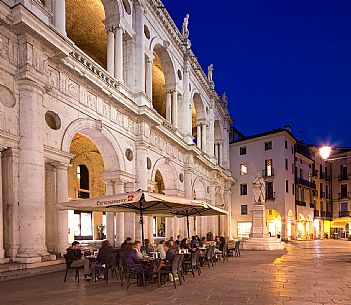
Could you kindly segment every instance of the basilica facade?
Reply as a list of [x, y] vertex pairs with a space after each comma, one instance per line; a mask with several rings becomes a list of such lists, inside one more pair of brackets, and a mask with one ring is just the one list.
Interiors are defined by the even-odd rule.
[[[192, 52], [188, 27], [189, 16], [185, 16], [182, 31], [177, 28], [161, 1], [155, 0], [0, 0], [0, 174], [2, 189], [0, 193], [0, 262], [9, 260], [27, 263], [32, 263], [54, 258], [49, 254], [63, 253], [72, 239], [93, 240], [98, 238], [98, 227], [108, 239], [120, 244], [127, 235], [133, 239], [141, 239], [140, 219], [133, 213], [110, 213], [58, 211], [55, 203], [132, 191], [140, 189], [174, 196], [200, 199], [228, 210], [229, 216], [196, 217], [191, 220], [191, 234], [203, 235], [209, 233], [231, 236], [230, 220], [231, 191], [234, 180], [230, 175], [229, 148], [229, 127], [231, 123], [226, 95], [219, 96], [214, 89], [211, 65], [206, 75]], [[150, 239], [157, 237], [186, 236], [185, 220], [150, 216], [145, 220], [146, 236]]]

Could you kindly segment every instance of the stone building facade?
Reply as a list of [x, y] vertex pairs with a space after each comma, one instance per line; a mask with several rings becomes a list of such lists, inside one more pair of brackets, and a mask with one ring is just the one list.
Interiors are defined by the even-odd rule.
[[[127, 236], [137, 239], [141, 237], [138, 217], [131, 213], [92, 215], [90, 229], [82, 221], [90, 216], [57, 211], [54, 204], [72, 199], [138, 190], [159, 191], [170, 195], [201, 199], [230, 210], [231, 189], [234, 182], [229, 169], [229, 126], [231, 122], [227, 107], [227, 97], [216, 94], [212, 78], [205, 75], [191, 49], [189, 37], [181, 34], [160, 0], [85, 0], [0, 0], [0, 137], [2, 190], [0, 194], [0, 259], [29, 263], [48, 259], [50, 253], [64, 252], [70, 240], [83, 231], [91, 231], [91, 238], [96, 238], [97, 225], [105, 222], [107, 239], [115, 239], [118, 244]], [[223, 216], [192, 219], [191, 231], [202, 235], [211, 230], [215, 234], [229, 235], [230, 222]], [[184, 219], [156, 219], [149, 217], [146, 221], [146, 237], [153, 238], [155, 223], [163, 222], [166, 236], [185, 235]]]

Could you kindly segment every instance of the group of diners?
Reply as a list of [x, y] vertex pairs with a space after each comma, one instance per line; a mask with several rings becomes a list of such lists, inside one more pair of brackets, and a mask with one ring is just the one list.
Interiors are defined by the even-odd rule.
[[74, 241], [71, 247], [68, 248], [65, 257], [67, 265], [72, 268], [77, 267], [84, 267], [84, 279], [88, 280], [94, 278], [103, 278], [103, 270], [108, 260], [109, 255], [114, 252], [119, 252], [118, 258], [125, 260], [129, 270], [136, 273], [142, 272], [146, 281], [153, 281], [153, 275], [162, 272], [171, 271], [173, 262], [177, 254], [185, 254], [189, 260], [197, 248], [204, 260], [206, 257], [206, 252], [211, 246], [215, 248], [215, 253], [222, 253], [226, 241], [224, 237], [216, 236], [215, 241], [209, 241], [204, 237], [200, 238], [196, 235], [190, 239], [186, 238], [181, 239], [179, 234], [176, 239], [172, 237], [168, 239], [160, 241], [157, 245], [152, 243], [147, 239], [144, 240], [144, 245], [139, 241], [134, 241], [128, 236], [119, 248], [112, 247], [107, 239], [103, 241], [101, 247], [98, 251], [96, 256], [85, 258], [80, 248], [80, 242]]

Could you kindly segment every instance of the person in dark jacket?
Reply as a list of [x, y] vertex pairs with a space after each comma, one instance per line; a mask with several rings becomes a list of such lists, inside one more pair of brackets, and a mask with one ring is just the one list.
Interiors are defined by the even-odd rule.
[[137, 252], [133, 244], [128, 244], [124, 250], [123, 253], [125, 259], [129, 270], [136, 273], [141, 272], [143, 272], [147, 281], [151, 279], [151, 275], [149, 267], [145, 265], [141, 265], [140, 263], [140, 259], [137, 254]]
[[85, 258], [82, 258], [82, 254], [80, 248], [80, 244], [78, 241], [74, 241], [71, 246], [66, 250], [67, 252], [65, 256], [66, 261], [67, 265], [68, 265], [73, 268], [76, 267], [80, 267], [84, 266], [85, 276], [84, 274], [84, 279], [91, 279], [91, 277], [89, 265], [89, 260]]
[[100, 248], [98, 253], [96, 262], [93, 262], [91, 266], [92, 274], [93, 272], [95, 275], [96, 270], [98, 274], [100, 274], [103, 267], [107, 262], [108, 256], [112, 253], [113, 249], [110, 245], [109, 241], [108, 240], [104, 240], [102, 243], [102, 247]]

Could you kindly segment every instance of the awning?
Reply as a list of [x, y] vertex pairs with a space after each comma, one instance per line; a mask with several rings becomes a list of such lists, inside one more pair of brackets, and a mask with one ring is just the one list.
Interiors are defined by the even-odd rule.
[[333, 221], [331, 224], [331, 228], [343, 228], [341, 229], [345, 228], [348, 223], [351, 223], [351, 219], [344, 219], [346, 220], [341, 220]]

